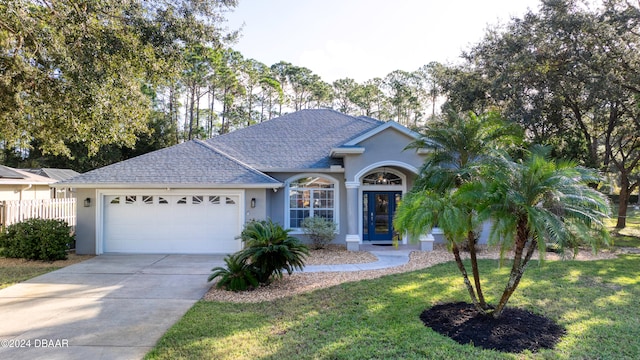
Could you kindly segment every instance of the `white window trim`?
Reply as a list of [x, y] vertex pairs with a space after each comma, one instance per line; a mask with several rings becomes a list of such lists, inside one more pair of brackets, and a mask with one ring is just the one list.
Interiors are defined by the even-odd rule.
[[294, 228], [290, 227], [290, 184], [293, 182], [302, 178], [311, 177], [320, 177], [329, 180], [334, 186], [334, 197], [333, 201], [334, 207], [334, 221], [336, 224], [336, 234], [340, 234], [340, 225], [339, 221], [340, 217], [340, 207], [339, 180], [333, 177], [323, 173], [302, 173], [289, 178], [285, 182], [284, 200], [285, 206], [284, 205], [285, 212], [284, 217], [285, 229], [290, 229], [292, 234], [304, 234], [301, 228]]

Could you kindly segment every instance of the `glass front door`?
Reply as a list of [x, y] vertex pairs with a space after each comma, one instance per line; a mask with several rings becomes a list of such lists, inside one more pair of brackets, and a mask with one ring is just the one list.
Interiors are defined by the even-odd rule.
[[363, 194], [363, 241], [370, 241], [391, 242], [396, 235], [392, 223], [396, 207], [401, 198], [401, 192], [397, 191], [365, 191]]

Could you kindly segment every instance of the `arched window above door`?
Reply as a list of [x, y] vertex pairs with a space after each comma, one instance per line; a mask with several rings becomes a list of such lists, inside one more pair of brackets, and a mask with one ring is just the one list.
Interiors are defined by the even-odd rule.
[[367, 175], [363, 178], [363, 185], [402, 185], [402, 178], [398, 175], [392, 172], [382, 169], [383, 170], [378, 170], [371, 173]]

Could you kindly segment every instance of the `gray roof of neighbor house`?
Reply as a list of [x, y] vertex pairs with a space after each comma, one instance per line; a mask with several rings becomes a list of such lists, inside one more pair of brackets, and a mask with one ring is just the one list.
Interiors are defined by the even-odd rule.
[[296, 112], [226, 134], [217, 136], [206, 141], [208, 143], [237, 159], [261, 171], [277, 171], [277, 169], [300, 169], [329, 168], [335, 160], [330, 157], [330, 148], [339, 146], [385, 123], [365, 116], [357, 117], [346, 115], [330, 109], [309, 109]]
[[44, 168], [36, 168], [34, 169], [22, 169], [22, 170], [38, 175], [50, 178], [59, 181], [66, 180], [81, 174], [71, 169]]
[[0, 178], [7, 179], [24, 179], [25, 175], [19, 173], [13, 169], [2, 165], [0, 165]]
[[29, 172], [0, 165], [0, 185], [14, 184], [27, 185], [47, 185], [56, 182], [56, 180], [50, 178], [37, 175]]
[[245, 187], [280, 187], [280, 182], [248, 166], [199, 140], [194, 140], [149, 153], [104, 167], [90, 171], [73, 178], [55, 184], [56, 187], [89, 187], [97, 185], [118, 187], [118, 185], [149, 187], [187, 187], [231, 185], [241, 185]]

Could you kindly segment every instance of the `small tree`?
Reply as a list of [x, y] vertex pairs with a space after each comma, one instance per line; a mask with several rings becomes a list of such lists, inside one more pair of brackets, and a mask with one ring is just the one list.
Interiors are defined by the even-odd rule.
[[[479, 224], [474, 208], [475, 204], [457, 196], [457, 189], [470, 182], [477, 181], [486, 167], [493, 161], [495, 149], [511, 149], [522, 142], [522, 129], [507, 122], [495, 111], [480, 115], [470, 113], [462, 115], [450, 110], [444, 116], [425, 128], [422, 137], [407, 147], [428, 150], [428, 154], [420, 174], [411, 192], [407, 194], [397, 210], [394, 226], [400, 230], [407, 230], [416, 236], [425, 233], [435, 226], [442, 228], [449, 247], [463, 276], [474, 305], [483, 311], [488, 309], [482, 290], [476, 255], [476, 230]], [[460, 255], [461, 247], [469, 250], [474, 283], [472, 285]]]
[[311, 239], [313, 249], [323, 249], [335, 238], [336, 226], [334, 222], [321, 217], [308, 217], [303, 220], [301, 224], [304, 233]]
[[509, 278], [498, 304], [492, 313], [495, 318], [500, 316], [509, 299], [519, 284], [527, 265], [537, 248], [542, 259], [546, 250], [546, 243], [556, 244], [561, 253], [568, 247], [576, 251], [579, 244], [587, 242], [595, 251], [601, 243], [608, 243], [609, 235], [603, 221], [610, 213], [610, 204], [606, 196], [589, 186], [601, 180], [595, 170], [580, 167], [569, 161], [554, 161], [547, 158], [548, 151], [538, 148], [522, 162], [504, 161], [487, 177], [463, 190], [461, 196], [477, 200], [477, 209], [482, 219], [491, 219], [493, 223], [490, 241], [499, 244], [502, 253], [510, 248], [515, 252]]
[[[396, 226], [413, 234], [422, 234], [437, 224], [442, 228], [455, 256], [456, 262], [463, 276], [473, 302], [480, 313], [490, 314], [495, 318], [500, 317], [509, 299], [518, 286], [528, 263], [537, 248], [542, 259], [548, 242], [557, 244], [561, 251], [579, 244], [579, 239], [588, 243], [595, 248], [609, 237], [603, 221], [610, 211], [608, 198], [587, 185], [600, 180], [595, 171], [579, 167], [575, 163], [550, 160], [538, 149], [521, 162], [495, 158], [493, 166], [487, 165], [476, 178], [444, 194], [430, 190], [413, 191], [406, 197], [397, 213]], [[490, 241], [500, 246], [502, 256], [507, 250], [513, 250], [514, 257], [508, 282], [496, 307], [482, 306], [480, 287], [471, 285], [456, 246], [456, 240], [462, 237], [466, 230], [469, 209], [476, 214], [477, 221], [492, 219], [492, 227]], [[472, 262], [474, 277], [478, 285], [480, 275], [476, 262]]]

